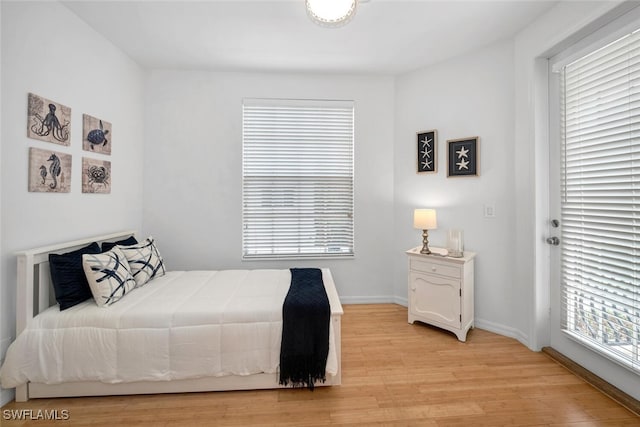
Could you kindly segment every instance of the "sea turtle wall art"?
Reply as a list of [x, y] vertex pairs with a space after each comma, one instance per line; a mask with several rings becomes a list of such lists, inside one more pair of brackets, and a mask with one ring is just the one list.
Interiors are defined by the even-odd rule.
[[111, 192], [111, 162], [109, 161], [82, 157], [82, 193], [98, 193], [107, 194]]
[[70, 193], [72, 156], [69, 154], [29, 147], [29, 171], [28, 192], [45, 192]]
[[70, 134], [71, 108], [61, 104], [31, 93], [28, 93], [28, 114], [27, 137], [35, 139], [50, 142], [66, 146], [70, 146]]
[[83, 114], [83, 150], [95, 153], [111, 155], [112, 126], [110, 122], [91, 116], [87, 114]]

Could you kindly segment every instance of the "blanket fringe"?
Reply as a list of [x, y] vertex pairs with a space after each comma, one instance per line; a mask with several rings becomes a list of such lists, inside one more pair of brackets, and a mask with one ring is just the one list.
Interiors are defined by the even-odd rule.
[[284, 378], [280, 375], [280, 385], [287, 386], [291, 385], [294, 388], [307, 388], [312, 391], [314, 390], [316, 382], [326, 383], [326, 379], [325, 366], [315, 366], [310, 368], [309, 366], [313, 363], [309, 358], [292, 356], [294, 357], [287, 357], [284, 363], [289, 367], [288, 376]]

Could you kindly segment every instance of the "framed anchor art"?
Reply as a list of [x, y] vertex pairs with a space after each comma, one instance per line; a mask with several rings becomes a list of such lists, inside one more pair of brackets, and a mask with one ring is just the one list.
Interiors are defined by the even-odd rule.
[[437, 130], [429, 130], [425, 131], [417, 132], [417, 173], [426, 173], [437, 172]]
[[448, 150], [448, 177], [479, 176], [479, 137], [468, 137], [466, 138], [451, 140], [447, 140]]

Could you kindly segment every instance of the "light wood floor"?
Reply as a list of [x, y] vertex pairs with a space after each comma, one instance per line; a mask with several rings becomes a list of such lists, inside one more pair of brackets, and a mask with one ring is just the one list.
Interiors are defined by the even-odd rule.
[[[178, 425], [261, 426], [367, 425], [453, 426], [640, 426], [640, 419], [541, 353], [531, 352], [517, 341], [477, 329], [471, 331], [465, 344], [458, 342], [454, 335], [423, 324], [407, 325], [407, 309], [401, 306], [387, 304], [383, 305], [347, 305], [343, 319], [343, 385], [338, 387], [321, 387], [313, 391], [295, 389], [240, 392], [221, 392], [142, 396], [54, 399], [33, 400], [22, 404], [11, 403], [2, 408], [6, 409], [49, 409], [68, 410], [70, 420], [51, 423], [33, 420], [30, 425], [135, 425], [158, 426]], [[1, 426], [29, 424], [0, 419]]]

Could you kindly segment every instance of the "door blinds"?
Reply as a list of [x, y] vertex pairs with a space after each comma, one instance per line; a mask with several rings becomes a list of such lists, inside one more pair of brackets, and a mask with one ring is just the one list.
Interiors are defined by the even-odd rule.
[[353, 256], [354, 228], [353, 222], [354, 188], [354, 108], [352, 102], [339, 101], [278, 100], [253, 99], [243, 102], [243, 254], [245, 258], [260, 257]]
[[640, 371], [639, 355], [640, 325], [640, 33], [634, 32], [565, 66], [561, 72], [563, 155], [561, 202], [562, 246], [561, 250], [563, 330], [586, 345], [636, 372]]

